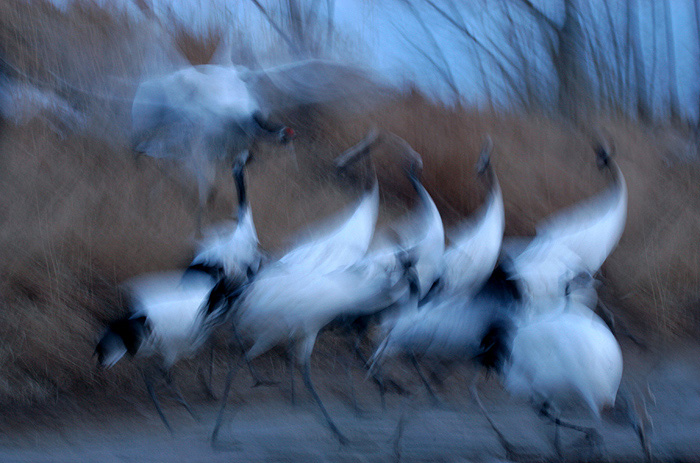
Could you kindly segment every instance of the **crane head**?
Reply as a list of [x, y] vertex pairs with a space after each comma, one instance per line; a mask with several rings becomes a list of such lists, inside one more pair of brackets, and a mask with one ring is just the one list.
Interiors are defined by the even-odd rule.
[[493, 147], [493, 143], [491, 137], [488, 135], [486, 135], [484, 140], [476, 167], [477, 169], [477, 173], [480, 175], [484, 174], [491, 165], [491, 154]]
[[611, 164], [612, 158], [614, 155], [614, 145], [611, 136], [607, 131], [597, 130], [594, 135], [593, 149], [596, 155], [596, 163], [599, 169], [609, 168]]
[[142, 343], [150, 332], [145, 315], [137, 317], [126, 317], [110, 323], [106, 331], [97, 344], [94, 353], [98, 358], [98, 367], [103, 368], [109, 368], [122, 358], [124, 354], [128, 354], [132, 356], [136, 355]]
[[282, 145], [286, 144], [290, 142], [296, 138], [296, 133], [292, 128], [285, 126], [279, 132], [279, 140]]

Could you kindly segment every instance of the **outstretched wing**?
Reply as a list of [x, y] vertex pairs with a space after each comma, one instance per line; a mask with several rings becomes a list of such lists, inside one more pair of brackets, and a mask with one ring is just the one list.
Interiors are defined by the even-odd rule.
[[297, 106], [302, 104], [331, 103], [340, 109], [360, 112], [367, 109], [387, 98], [389, 94], [388, 86], [382, 83], [367, 69], [326, 60], [312, 59], [278, 66], [261, 71], [251, 71], [243, 77], [265, 110], [269, 111]]

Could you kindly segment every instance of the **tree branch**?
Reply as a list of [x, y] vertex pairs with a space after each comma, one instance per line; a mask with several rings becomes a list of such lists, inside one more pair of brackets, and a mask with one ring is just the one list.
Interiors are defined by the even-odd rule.
[[258, 0], [250, 0], [260, 11], [274, 30], [276, 31], [287, 44], [289, 46], [290, 50], [295, 56], [299, 56], [301, 54], [299, 49], [294, 42], [280, 27], [270, 15], [264, 7], [260, 4]]

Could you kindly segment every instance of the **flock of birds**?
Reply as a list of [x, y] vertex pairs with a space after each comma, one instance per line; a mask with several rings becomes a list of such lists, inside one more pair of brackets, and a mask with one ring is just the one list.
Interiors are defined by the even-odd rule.
[[[245, 184], [245, 172], [255, 141], [263, 137], [284, 144], [294, 139], [294, 130], [271, 122], [254, 85], [263, 75], [230, 65], [195, 66], [140, 84], [132, 108], [134, 147], [160, 157], [185, 146], [199, 181], [202, 208], [211, 184], [210, 165], [221, 158], [230, 161], [238, 196], [237, 222], [206, 236], [190, 266], [184, 271], [144, 276], [130, 281], [131, 313], [109, 324], [95, 348], [100, 367], [110, 368], [125, 355], [155, 360], [144, 374], [147, 389], [165, 426], [171, 429], [154, 391], [154, 373], [158, 373], [190, 411], [169, 374], [176, 361], [200, 351], [217, 327], [226, 327], [232, 342], [240, 347], [241, 357], [232, 359], [211, 442], [217, 440], [235, 371], [244, 361], [259, 382], [251, 361], [279, 345], [288, 349], [293, 388], [294, 364], [300, 369], [304, 382], [334, 435], [342, 442], [348, 441], [325, 407], [312, 382], [310, 360], [318, 334], [329, 327], [342, 327], [357, 351], [361, 341], [371, 336], [377, 348], [364, 365], [383, 393], [386, 385], [380, 368], [390, 359], [407, 355], [427, 385], [419, 365], [434, 362], [475, 365], [484, 371], [494, 371], [507, 392], [528, 399], [557, 425], [583, 432], [593, 443], [599, 439], [597, 431], [561, 419], [560, 412], [570, 400], [577, 399], [599, 417], [602, 409], [615, 403], [624, 368], [621, 349], [609, 327], [596, 314], [597, 297], [595, 276], [625, 230], [628, 191], [621, 171], [604, 145], [595, 146], [597, 165], [613, 177], [606, 190], [541, 222], [534, 237], [504, 239], [505, 218], [502, 192], [491, 162], [492, 141], [486, 139], [476, 170], [489, 191], [481, 208], [450, 234], [450, 245], [446, 247], [445, 230], [437, 207], [421, 183], [422, 157], [398, 136], [374, 130], [335, 161], [340, 172], [361, 161], [371, 165], [358, 204], [338, 216], [335, 225], [273, 259], [260, 248]], [[393, 235], [374, 248], [379, 207], [378, 182], [370, 151], [379, 143], [391, 143], [418, 198], [415, 209], [392, 228]], [[331, 62], [313, 61], [291, 65], [264, 75], [307, 75], [340, 70]], [[507, 451], [516, 453], [483, 407], [477, 393], [475, 379], [471, 391]], [[330, 77], [325, 86], [307, 84], [307, 90], [319, 89], [319, 101], [330, 100], [324, 93], [334, 80]], [[629, 415], [646, 452], [649, 445], [642, 427]], [[195, 127], [198, 137], [181, 138]], [[560, 452], [557, 431], [554, 445]]]

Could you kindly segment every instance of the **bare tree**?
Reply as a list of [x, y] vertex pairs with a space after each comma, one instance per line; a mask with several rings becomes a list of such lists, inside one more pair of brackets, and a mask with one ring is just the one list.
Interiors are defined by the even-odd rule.
[[578, 0], [564, 0], [564, 20], [561, 25], [546, 15], [529, 0], [520, 0], [520, 2], [530, 14], [542, 31], [558, 81], [558, 107], [564, 115], [576, 119], [584, 107], [577, 102], [588, 100], [592, 93], [591, 81], [586, 69], [584, 44], [586, 43], [580, 18]]
[[431, 30], [426, 24], [424, 20], [415, 6], [410, 0], [403, 0], [403, 1], [422, 29], [429, 45], [428, 50], [408, 38], [406, 34], [402, 33], [404, 39], [416, 49], [436, 70], [451, 90], [456, 101], [459, 101], [460, 96], [454, 75], [440, 45], [435, 38]]
[[667, 57], [667, 66], [669, 81], [668, 85], [669, 95], [669, 108], [671, 121], [675, 124], [680, 123], [680, 106], [678, 92], [676, 73], [675, 44], [674, 39], [672, 22], [670, 10], [670, 0], [664, 0], [664, 17], [666, 37]]
[[627, 11], [628, 29], [633, 32], [628, 34], [628, 45], [631, 50], [631, 59], [635, 77], [634, 81], [634, 85], [637, 115], [642, 122], [647, 123], [651, 122], [651, 105], [649, 100], [647, 84], [640, 42], [642, 34], [638, 17], [639, 13], [637, 0], [628, 0], [627, 5]]
[[[697, 35], [698, 43], [700, 43], [700, 0], [694, 0], [694, 8], [696, 24], [696, 31]], [[698, 111], [699, 109], [698, 118], [696, 124], [696, 130], [700, 132], [700, 93], [698, 96]], [[698, 75], [700, 75], [700, 68], [698, 71]], [[700, 58], [698, 61], [700, 65]]]
[[332, 44], [334, 31], [334, 10], [335, 4], [334, 0], [326, 0], [325, 7], [327, 17], [325, 23], [318, 18], [323, 9], [320, 4], [320, 0], [311, 0], [307, 2], [300, 0], [280, 0], [278, 11], [272, 11], [261, 4], [260, 0], [251, 0], [267, 21], [270, 26], [282, 39], [288, 47], [290, 54], [297, 58], [304, 58], [314, 56], [318, 56]]
[[[559, 0], [559, 9], [545, 9], [542, 2], [531, 0], [500, 0], [499, 7], [488, 10], [498, 33], [478, 32], [469, 22], [464, 4], [450, 0], [401, 0], [417, 19], [426, 39], [419, 42], [405, 34], [405, 38], [435, 67], [451, 89], [457, 93], [459, 65], [447, 60], [431, 28], [448, 26], [461, 35], [465, 43], [465, 55], [473, 56], [476, 61], [466, 61], [480, 73], [484, 92], [490, 102], [505, 94], [514, 106], [535, 111], [553, 108], [566, 117], [575, 120], [585, 121], [590, 114], [601, 110], [619, 112], [636, 118], [643, 123], [650, 123], [654, 116], [654, 101], [662, 92], [673, 123], [680, 123], [681, 115], [676, 68], [674, 33], [670, 10], [670, 0], [644, 2], [644, 16], [651, 20], [651, 36], [645, 38], [641, 20], [642, 8], [640, 0], [629, 0], [616, 8], [614, 4], [592, 2], [588, 0]], [[660, 34], [665, 34], [665, 78], [659, 80], [657, 71], [658, 51], [656, 8], [663, 8], [663, 22], [658, 22]], [[426, 11], [416, 6], [428, 6], [444, 24], [429, 24], [419, 15]], [[700, 39], [700, 0], [694, 0], [697, 39]], [[493, 4], [485, 1], [476, 5], [484, 11]]]
[[425, 2], [453, 27], [481, 51], [486, 55], [508, 85], [506, 90], [513, 94], [518, 100], [523, 107], [527, 107], [527, 95], [520, 88], [519, 63], [513, 59], [496, 44], [488, 38], [480, 39], [469, 29], [454, 3], [450, 0], [448, 2], [451, 8], [452, 14], [432, 0], [425, 0]]

